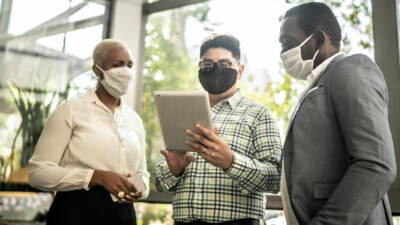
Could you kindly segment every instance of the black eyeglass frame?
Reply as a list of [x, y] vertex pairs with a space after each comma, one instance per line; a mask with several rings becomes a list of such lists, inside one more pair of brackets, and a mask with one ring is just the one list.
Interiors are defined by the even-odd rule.
[[[216, 66], [217, 70], [221, 72], [225, 72], [227, 70], [225, 69], [231, 68], [233, 64], [237, 63], [240, 64], [240, 61], [236, 61], [232, 62], [224, 61], [215, 62], [209, 61], [199, 61], [199, 64], [198, 64], [201, 71], [205, 72], [209, 72], [210, 70]], [[211, 65], [212, 63], [212, 66], [207, 67], [203, 67], [202, 69], [201, 65], [203, 63], [209, 63]], [[230, 66], [226, 66], [220, 65], [223, 63], [228, 63], [229, 65]]]

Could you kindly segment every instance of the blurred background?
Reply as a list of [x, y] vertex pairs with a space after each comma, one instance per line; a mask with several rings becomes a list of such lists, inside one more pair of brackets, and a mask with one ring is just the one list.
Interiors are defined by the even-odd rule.
[[[239, 86], [246, 95], [270, 108], [278, 124], [283, 142], [290, 113], [305, 85], [285, 74], [279, 57], [281, 49], [278, 39], [281, 20], [286, 10], [300, 3], [309, 2], [305, 0], [161, 0], [157, 1], [135, 0], [0, 0], [0, 215], [0, 224], [44, 224], [45, 216], [55, 193], [41, 192], [29, 186], [27, 165], [49, 114], [64, 100], [83, 93], [90, 88], [96, 88], [96, 80], [91, 68], [92, 64], [91, 53], [96, 43], [106, 38], [116, 38], [127, 44], [133, 53], [136, 75], [129, 93], [124, 97], [126, 102], [141, 115], [146, 130], [147, 156], [148, 169], [152, 173], [160, 155], [158, 150], [164, 146], [152, 95], [153, 90], [201, 90], [197, 75], [197, 66], [199, 59], [199, 47], [204, 38], [214, 33], [229, 33], [241, 40], [242, 62], [246, 68]], [[398, 26], [400, 21], [398, 8], [399, 0], [325, 0], [337, 16], [342, 28], [342, 51], [348, 54], [363, 53], [375, 60], [384, 73], [389, 90], [389, 118], [397, 156], [400, 150], [400, 103], [400, 71]], [[135, 205], [139, 224], [172, 224], [171, 193], [157, 193], [151, 180], [151, 193], [148, 199]], [[265, 224], [285, 224], [280, 196], [268, 194]], [[400, 183], [398, 178], [389, 193], [395, 224], [400, 224]]]

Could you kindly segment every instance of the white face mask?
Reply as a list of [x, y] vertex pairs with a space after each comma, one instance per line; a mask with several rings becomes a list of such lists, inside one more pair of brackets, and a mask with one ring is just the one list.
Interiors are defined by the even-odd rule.
[[127, 93], [129, 87], [132, 79], [134, 75], [134, 73], [133, 69], [126, 67], [121, 67], [109, 69], [108, 71], [105, 71], [96, 64], [96, 67], [102, 71], [104, 75], [104, 79], [102, 80], [99, 79], [101, 83], [109, 94], [114, 97], [118, 98]]
[[319, 51], [318, 49], [312, 59], [307, 60], [303, 60], [301, 56], [301, 48], [313, 35], [313, 34], [310, 36], [298, 46], [291, 49], [281, 54], [280, 56], [282, 60], [283, 65], [287, 73], [291, 76], [297, 79], [306, 80], [306, 77], [312, 72], [313, 68], [314, 61]]

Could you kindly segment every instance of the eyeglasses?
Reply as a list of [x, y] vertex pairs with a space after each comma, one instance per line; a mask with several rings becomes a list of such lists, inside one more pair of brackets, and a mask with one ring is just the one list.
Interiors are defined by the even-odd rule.
[[240, 61], [231, 62], [223, 61], [218, 62], [206, 61], [200, 61], [199, 64], [200, 70], [204, 72], [208, 72], [212, 70], [215, 65], [218, 71], [219, 70], [220, 72], [224, 72], [228, 69], [231, 68], [234, 63], [240, 63]]

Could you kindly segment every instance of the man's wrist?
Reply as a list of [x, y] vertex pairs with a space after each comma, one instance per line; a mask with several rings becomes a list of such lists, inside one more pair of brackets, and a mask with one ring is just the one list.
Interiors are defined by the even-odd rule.
[[180, 177], [182, 174], [184, 169], [180, 170], [170, 170], [173, 176], [174, 175], [176, 177]]
[[228, 157], [229, 159], [227, 165], [223, 167], [220, 168], [222, 168], [224, 172], [226, 172], [232, 167], [234, 156], [232, 152], [230, 152], [230, 157]]

